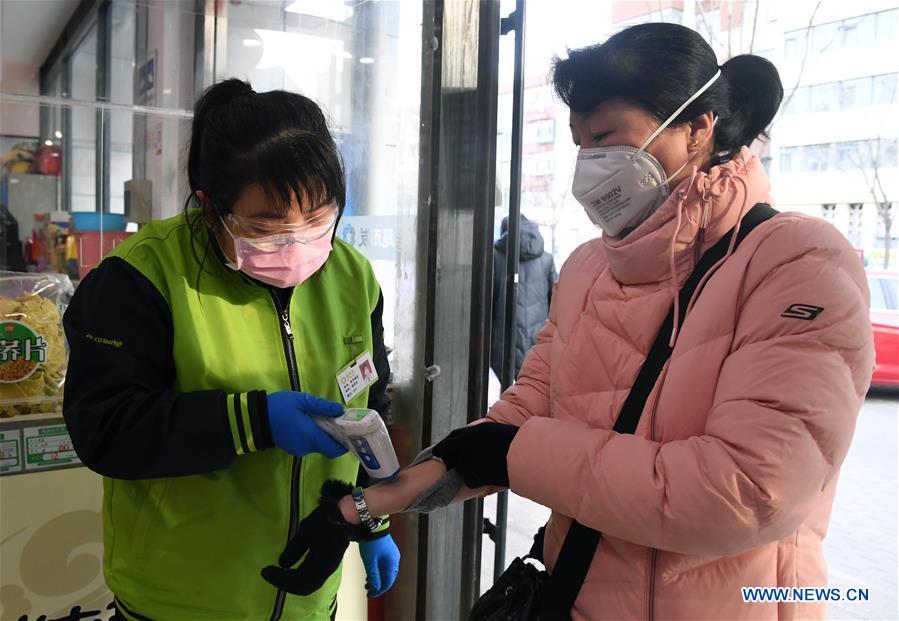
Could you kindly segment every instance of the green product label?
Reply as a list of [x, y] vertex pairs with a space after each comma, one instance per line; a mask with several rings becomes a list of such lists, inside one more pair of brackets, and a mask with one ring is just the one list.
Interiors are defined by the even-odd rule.
[[67, 430], [64, 425], [56, 425], [41, 427], [30, 427], [24, 429], [25, 458], [25, 470], [35, 470], [81, 463], [74, 450]]
[[0, 383], [15, 383], [25, 380], [33, 374], [39, 366], [47, 361], [47, 343], [44, 337], [27, 324], [13, 320], [5, 320], [0, 323]]
[[0, 474], [11, 472], [18, 472], [22, 470], [22, 466], [20, 454], [20, 439], [18, 430], [11, 432], [0, 432]]

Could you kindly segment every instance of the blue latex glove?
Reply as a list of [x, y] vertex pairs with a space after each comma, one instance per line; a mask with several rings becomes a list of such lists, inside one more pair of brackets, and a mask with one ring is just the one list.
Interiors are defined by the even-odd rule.
[[301, 392], [286, 391], [267, 394], [268, 416], [273, 439], [276, 445], [286, 452], [299, 457], [313, 453], [320, 453], [332, 459], [344, 454], [347, 450], [316, 425], [309, 415], [340, 416], [345, 409], [339, 404]]
[[368, 598], [373, 599], [383, 594], [392, 587], [398, 574], [400, 559], [400, 552], [392, 537], [388, 535], [371, 541], [359, 541], [360, 555], [367, 574], [366, 588]]

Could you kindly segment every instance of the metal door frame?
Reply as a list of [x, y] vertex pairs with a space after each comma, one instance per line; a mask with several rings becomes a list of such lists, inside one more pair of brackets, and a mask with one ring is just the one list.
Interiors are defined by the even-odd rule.
[[[396, 444], [401, 462], [408, 463], [421, 448], [440, 440], [451, 430], [483, 416], [486, 409], [492, 303], [493, 240], [500, 21], [499, 0], [424, 0], [422, 27], [422, 71], [418, 225], [415, 255], [416, 289], [413, 354], [418, 371], [412, 379], [394, 386], [394, 427], [402, 433]], [[427, 515], [403, 515], [394, 517], [394, 531], [403, 554], [403, 568], [396, 585], [385, 598], [385, 618], [407, 618], [414, 609], [415, 619], [464, 619], [479, 594], [483, 502], [477, 500]]]

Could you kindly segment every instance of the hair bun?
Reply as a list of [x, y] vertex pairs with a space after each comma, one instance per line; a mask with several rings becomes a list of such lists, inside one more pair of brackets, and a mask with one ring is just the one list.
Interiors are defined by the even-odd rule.
[[730, 102], [732, 111], [736, 111], [742, 119], [742, 127], [740, 132], [740, 143], [748, 145], [767, 128], [775, 116], [783, 98], [783, 88], [779, 74], [774, 64], [761, 56], [746, 54], [733, 57], [721, 66], [722, 75], [727, 81], [730, 87]]
[[198, 99], [195, 109], [195, 113], [199, 114], [215, 107], [228, 104], [236, 99], [256, 93], [248, 82], [235, 78], [230, 78], [214, 85], [207, 89], [202, 96]]

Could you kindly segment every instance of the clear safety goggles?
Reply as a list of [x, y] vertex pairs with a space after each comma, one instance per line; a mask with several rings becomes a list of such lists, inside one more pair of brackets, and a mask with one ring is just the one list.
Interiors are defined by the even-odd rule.
[[332, 232], [339, 214], [338, 205], [332, 204], [317, 209], [303, 222], [293, 224], [273, 222], [267, 219], [244, 217], [233, 214], [226, 214], [223, 219], [229, 231], [233, 236], [242, 238], [251, 244], [263, 248], [278, 248], [296, 243], [309, 244], [319, 240]]

